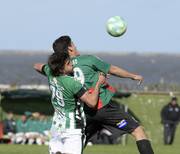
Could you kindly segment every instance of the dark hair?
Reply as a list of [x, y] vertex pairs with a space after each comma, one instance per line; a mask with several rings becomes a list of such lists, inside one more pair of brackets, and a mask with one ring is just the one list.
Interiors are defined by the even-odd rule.
[[59, 53], [64, 52], [68, 53], [68, 46], [72, 45], [71, 44], [71, 38], [68, 36], [61, 36], [61, 37], [55, 40], [53, 44], [53, 49], [55, 53]]
[[66, 61], [70, 59], [69, 55], [66, 53], [60, 53], [62, 54], [58, 53], [54, 53], [49, 57], [48, 62], [48, 64], [50, 68], [51, 72], [53, 76], [58, 76], [62, 74], [63, 72], [64, 66]]
[[171, 101], [172, 100], [173, 101], [177, 101], [177, 97], [172, 97]]

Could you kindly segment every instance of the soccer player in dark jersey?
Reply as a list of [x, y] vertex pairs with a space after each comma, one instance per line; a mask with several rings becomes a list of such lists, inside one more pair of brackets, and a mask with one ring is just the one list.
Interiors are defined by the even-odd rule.
[[[86, 106], [85, 108], [85, 112], [87, 119], [87, 123], [86, 130], [87, 140], [95, 133], [100, 129], [104, 127], [109, 128], [113, 127], [130, 134], [135, 138], [137, 145], [140, 154], [154, 154], [153, 150], [149, 141], [142, 127], [139, 123], [132, 118], [129, 114], [124, 112], [120, 108], [117, 104], [113, 102], [112, 98], [116, 90], [110, 85], [107, 83], [100, 87], [100, 93], [98, 105], [96, 111], [91, 109]], [[95, 56], [89, 55], [82, 55], [81, 57], [75, 46], [71, 40], [70, 36], [62, 36], [53, 42], [53, 49], [55, 53], [68, 53], [72, 60], [73, 64], [74, 72], [74, 76], [83, 84], [85, 84], [88, 89], [92, 92], [98, 76], [98, 72], [102, 72], [105, 74], [110, 74], [122, 78], [127, 78], [138, 81], [140, 84], [143, 80], [143, 77], [129, 72], [117, 66], [112, 65], [105, 62]]]
[[73, 71], [72, 63], [67, 53], [63, 54], [52, 54], [48, 61], [48, 65], [40, 64], [34, 64], [34, 68], [38, 71], [45, 74], [47, 76], [51, 93], [51, 101], [55, 111], [54, 113], [52, 125], [51, 130], [52, 137], [49, 144], [49, 148], [50, 154], [60, 152], [64, 154], [81, 154], [82, 148], [83, 143], [82, 142], [83, 132], [85, 125], [84, 126], [85, 118], [83, 108], [78, 100], [79, 99], [90, 107], [92, 108], [96, 107], [98, 100], [100, 85], [104, 83], [105, 78], [102, 74], [98, 75], [98, 79], [94, 87], [95, 89], [94, 93], [89, 93], [87, 89], [78, 81], [71, 76], [70, 75]]

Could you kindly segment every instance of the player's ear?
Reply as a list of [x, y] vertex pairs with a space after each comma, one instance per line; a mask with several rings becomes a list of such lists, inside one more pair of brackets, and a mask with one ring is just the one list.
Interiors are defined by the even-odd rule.
[[68, 48], [68, 52], [69, 56], [70, 56], [74, 55], [74, 51], [72, 47], [73, 46], [69, 46]]
[[73, 51], [73, 47], [72, 46], [68, 46], [68, 51]]

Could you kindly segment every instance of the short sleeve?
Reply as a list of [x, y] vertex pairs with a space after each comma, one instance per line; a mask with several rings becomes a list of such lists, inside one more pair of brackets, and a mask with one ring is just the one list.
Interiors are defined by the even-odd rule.
[[42, 68], [42, 73], [47, 76], [48, 75], [50, 74], [50, 69], [48, 65], [46, 63]]
[[90, 60], [92, 64], [93, 67], [99, 71], [104, 72], [102, 73], [108, 74], [110, 68], [110, 64], [107, 63], [102, 60], [98, 57], [94, 56], [90, 56]]
[[70, 87], [73, 94], [79, 98], [80, 97], [88, 90], [84, 87], [86, 86], [84, 86], [78, 81], [73, 78], [70, 79], [72, 79], [70, 83], [69, 81], [69, 83], [71, 87]]

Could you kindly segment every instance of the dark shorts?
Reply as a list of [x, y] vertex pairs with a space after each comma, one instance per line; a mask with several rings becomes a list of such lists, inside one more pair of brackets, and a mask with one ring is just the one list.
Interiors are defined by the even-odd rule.
[[120, 135], [124, 134], [131, 133], [139, 126], [139, 124], [129, 113], [125, 112], [123, 108], [121, 108], [119, 103], [116, 102], [111, 100], [109, 104], [106, 105], [102, 108], [96, 111], [91, 109], [85, 110], [87, 120], [86, 129], [86, 140], [88, 141], [92, 136], [103, 128], [107, 129], [108, 130], [113, 133], [118, 131]]

